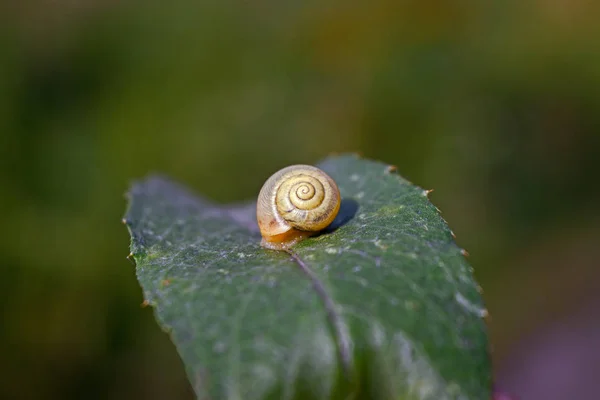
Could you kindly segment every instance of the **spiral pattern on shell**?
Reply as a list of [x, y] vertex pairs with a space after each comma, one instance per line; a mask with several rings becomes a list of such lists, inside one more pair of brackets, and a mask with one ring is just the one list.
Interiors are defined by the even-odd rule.
[[322, 230], [330, 224], [338, 213], [341, 199], [338, 187], [331, 177], [318, 168], [306, 165], [294, 165], [280, 170], [267, 180], [260, 191], [257, 207], [257, 218], [263, 237], [279, 235], [293, 228], [302, 231], [316, 232]]

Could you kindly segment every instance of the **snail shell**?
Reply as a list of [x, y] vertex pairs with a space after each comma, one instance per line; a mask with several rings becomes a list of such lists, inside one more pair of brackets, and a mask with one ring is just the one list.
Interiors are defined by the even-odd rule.
[[261, 245], [269, 249], [284, 250], [304, 239], [319, 232], [328, 226], [334, 219], [339, 211], [341, 199], [338, 187], [333, 179], [320, 169], [307, 165], [293, 165], [282, 169], [271, 176], [264, 184], [259, 195], [257, 205], [257, 221], [263, 238]]

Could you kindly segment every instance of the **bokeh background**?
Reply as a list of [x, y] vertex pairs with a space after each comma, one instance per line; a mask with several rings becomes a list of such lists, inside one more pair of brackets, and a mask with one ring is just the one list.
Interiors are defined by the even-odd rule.
[[140, 307], [142, 296], [127, 256], [129, 236], [120, 221], [126, 206], [123, 195], [132, 179], [156, 172], [168, 174], [218, 203], [252, 199], [272, 171], [291, 163], [314, 163], [332, 153], [352, 151], [399, 166], [399, 173], [422, 187], [435, 189], [432, 198], [468, 252], [491, 314], [490, 327], [496, 377], [501, 388], [525, 400], [596, 399], [600, 396], [600, 182], [600, 2], [578, 0], [489, 1], [453, 0], [341, 2], [321, 1], [178, 1], [28, 0], [0, 2], [0, 169], [2, 219], [0, 234], [0, 399], [192, 399], [192, 393], [173, 345], [154, 321], [151, 309]]

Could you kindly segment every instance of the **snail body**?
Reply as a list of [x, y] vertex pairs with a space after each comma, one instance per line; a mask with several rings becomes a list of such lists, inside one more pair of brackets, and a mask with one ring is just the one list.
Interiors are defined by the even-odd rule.
[[259, 194], [257, 205], [257, 221], [263, 238], [261, 243], [263, 247], [276, 250], [284, 250], [304, 239], [317, 233], [327, 227], [335, 218], [339, 211], [341, 200], [339, 190], [334, 180], [323, 171], [315, 167], [307, 165], [293, 165], [282, 169], [271, 176], [264, 184]]

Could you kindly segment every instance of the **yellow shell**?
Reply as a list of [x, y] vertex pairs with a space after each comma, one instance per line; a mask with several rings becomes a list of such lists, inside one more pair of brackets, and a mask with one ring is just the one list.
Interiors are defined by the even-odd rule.
[[319, 232], [328, 226], [335, 218], [339, 211], [341, 199], [338, 187], [333, 179], [320, 169], [307, 165], [292, 165], [278, 171], [267, 180], [260, 191], [257, 204], [257, 221], [263, 238], [261, 245], [269, 249], [284, 250], [304, 239]]

